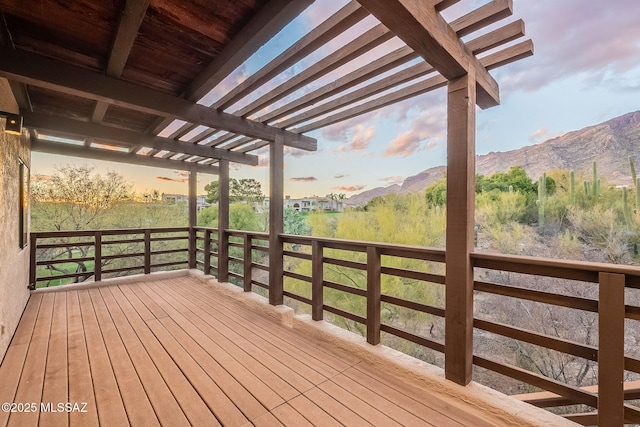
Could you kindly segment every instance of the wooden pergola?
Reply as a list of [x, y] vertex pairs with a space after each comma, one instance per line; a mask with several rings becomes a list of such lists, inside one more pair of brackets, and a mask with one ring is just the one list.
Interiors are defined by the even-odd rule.
[[[174, 0], [78, 0], [69, 4], [48, 0], [0, 0], [0, 76], [8, 79], [30, 134], [33, 151], [190, 171], [190, 198], [195, 199], [197, 172], [219, 174], [219, 240], [229, 225], [229, 162], [257, 166], [260, 154], [268, 145], [270, 160], [270, 303], [276, 305], [283, 303], [282, 282], [283, 183], [284, 146], [314, 152], [318, 141], [304, 134], [442, 87], [448, 87], [448, 154], [446, 264], [452, 266], [446, 273], [446, 348], [460, 348], [446, 359], [446, 377], [462, 385], [471, 381], [473, 316], [473, 270], [469, 253], [473, 252], [476, 105], [486, 109], [499, 104], [499, 87], [489, 71], [533, 54], [532, 41], [512, 42], [524, 36], [524, 23], [519, 19], [487, 31], [487, 27], [512, 15], [512, 0], [494, 0], [448, 22], [440, 13], [460, 0], [361, 0], [351, 1], [216, 101], [206, 101], [207, 94], [311, 4], [313, 0], [220, 0], [209, 2]], [[262, 94], [258, 91], [287, 69], [339, 37], [371, 15], [380, 22], [319, 59], [298, 74]], [[396, 36], [405, 46], [365, 62], [362, 56]], [[309, 89], [310, 85], [347, 63], [356, 64], [353, 70], [318, 88]], [[218, 280], [227, 281], [228, 246], [220, 244]], [[80, 146], [52, 141], [50, 135], [81, 140]], [[195, 203], [191, 203], [190, 226], [195, 226]]]

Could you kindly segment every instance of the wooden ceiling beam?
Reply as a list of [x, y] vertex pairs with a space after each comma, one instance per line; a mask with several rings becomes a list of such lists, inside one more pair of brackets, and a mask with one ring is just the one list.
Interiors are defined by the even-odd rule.
[[432, 0], [433, 4], [437, 11], [441, 11], [452, 6], [457, 3], [461, 1], [462, 0]]
[[[352, 118], [419, 95], [446, 86], [447, 81], [443, 76], [439, 75], [414, 84], [393, 92], [389, 94], [343, 111], [298, 128], [291, 130], [294, 132], [308, 132], [314, 130]], [[487, 69], [493, 69], [529, 56], [533, 55], [533, 44], [530, 39], [506, 48], [500, 51], [482, 58], [481, 63]]]
[[198, 172], [214, 174], [218, 174], [218, 167], [189, 162], [180, 161], [163, 158], [113, 151], [102, 149], [72, 145], [63, 143], [57, 143], [34, 139], [31, 141], [31, 149], [35, 152], [41, 152], [66, 156], [108, 161], [161, 168], [168, 169], [189, 171], [194, 165]]
[[352, 1], [308, 33], [281, 54], [258, 71], [249, 77], [214, 104], [214, 108], [223, 110], [228, 108], [260, 86], [275, 77], [279, 74], [360, 21], [369, 15], [358, 3]]
[[317, 140], [306, 136], [298, 135], [253, 121], [245, 119], [141, 86], [110, 77], [31, 53], [0, 48], [0, 75], [12, 80], [98, 101], [102, 101], [134, 110], [185, 121], [274, 142], [276, 136], [282, 136], [285, 145], [312, 151], [317, 150]]
[[233, 113], [242, 117], [246, 117], [281, 99], [302, 87], [324, 76], [332, 71], [364, 54], [394, 37], [394, 35], [385, 27], [381, 24], [375, 26], [358, 37], [330, 54], [267, 93], [243, 108]]
[[[192, 80], [183, 93], [184, 98], [193, 102], [197, 102], [241, 65], [269, 40], [277, 34], [290, 22], [311, 4], [314, 0], [272, 0], [257, 12], [253, 19], [249, 22], [205, 69], [202, 73]], [[164, 119], [157, 123], [150, 129], [150, 133], [157, 134], [170, 124], [172, 120]]]
[[[475, 71], [478, 92], [477, 103], [481, 108], [488, 108], [499, 104], [499, 91], [498, 84], [472, 53], [468, 51], [454, 30], [444, 19], [434, 7], [425, 7], [423, 0], [357, 0], [364, 7], [428, 62], [443, 76], [448, 80], [453, 80], [467, 74], [471, 68]], [[492, 2], [498, 8], [512, 9], [512, 0], [496, 0]]]
[[[126, 0], [120, 19], [110, 52], [105, 74], [112, 77], [120, 77], [123, 71], [132, 48], [147, 10], [150, 0]], [[107, 102], [98, 101], [94, 109], [91, 120], [97, 123], [102, 121], [109, 106]]]
[[143, 146], [159, 150], [164, 150], [184, 153], [188, 155], [195, 155], [228, 160], [232, 162], [250, 165], [257, 165], [258, 161], [257, 156], [242, 154], [181, 141], [177, 141], [168, 138], [156, 137], [146, 134], [103, 125], [75, 120], [64, 117], [32, 113], [23, 114], [25, 127], [37, 129], [39, 131], [51, 131], [59, 133], [109, 141], [131, 147], [138, 147]]
[[[422, 62], [388, 76], [384, 79], [375, 82], [335, 99], [308, 110], [276, 124], [277, 127], [287, 128], [300, 124], [367, 98], [378, 94], [415, 79], [436, 71], [429, 64]], [[472, 53], [476, 54], [507, 43], [524, 35], [524, 25], [522, 21], [516, 21], [468, 42], [467, 47]]]
[[185, 92], [185, 98], [195, 102], [204, 96], [243, 63], [262, 46], [311, 4], [314, 0], [272, 0], [261, 8], [256, 15], [209, 65], [199, 76], [190, 83]]
[[512, 15], [512, 0], [494, 0], [466, 14], [450, 23], [451, 28], [455, 31], [458, 37], [462, 37], [503, 19]]

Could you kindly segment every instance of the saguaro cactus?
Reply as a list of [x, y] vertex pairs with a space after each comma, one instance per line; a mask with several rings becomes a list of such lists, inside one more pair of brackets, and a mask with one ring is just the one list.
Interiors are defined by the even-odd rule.
[[[637, 184], [637, 176], [633, 159], [629, 155], [629, 165], [632, 179], [632, 183], [634, 184]], [[636, 189], [637, 187], [637, 185], [636, 185]]]
[[593, 163], [593, 175], [592, 186], [591, 191], [593, 196], [596, 197], [598, 194], [598, 187], [597, 168], [597, 164], [595, 160]]
[[545, 222], [545, 211], [546, 191], [546, 173], [544, 173], [542, 177], [539, 178], [538, 191], [538, 217], [539, 215], [538, 222], [538, 226], [541, 230], [544, 226]]
[[570, 173], [570, 199], [571, 203], [575, 203], [576, 198], [575, 189], [575, 174], [573, 170], [571, 170]]

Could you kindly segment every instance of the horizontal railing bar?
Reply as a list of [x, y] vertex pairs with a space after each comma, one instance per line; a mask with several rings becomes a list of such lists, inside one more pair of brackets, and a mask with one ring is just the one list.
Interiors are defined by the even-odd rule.
[[323, 280], [323, 286], [326, 287], [345, 292], [365, 297], [368, 295], [365, 289], [356, 288], [329, 281]]
[[382, 294], [381, 297], [381, 301], [387, 303], [415, 310], [421, 312], [441, 317], [445, 317], [445, 310], [440, 308], [435, 307], [412, 301], [406, 300], [391, 296]]
[[37, 245], [37, 249], [44, 249], [61, 248], [65, 248], [85, 246], [92, 246], [95, 244], [92, 240], [91, 242], [87, 241], [85, 242], [71, 242], [52, 244], [39, 244]]
[[258, 286], [265, 289], [269, 289], [269, 285], [255, 280], [251, 280], [251, 284]]
[[640, 423], [640, 408], [635, 407], [625, 403], [624, 408], [624, 414], [625, 422], [630, 424], [635, 423]]
[[547, 348], [593, 361], [597, 361], [598, 352], [597, 348], [580, 344], [519, 328], [495, 322], [478, 319], [474, 319], [473, 327], [492, 333]]
[[418, 280], [433, 283], [445, 285], [445, 276], [411, 270], [402, 269], [382, 266], [381, 269], [381, 274], [384, 274], [399, 277]]
[[366, 324], [366, 318], [334, 307], [326, 305], [323, 305], [323, 310], [327, 311], [329, 312], [346, 318], [362, 324]]
[[161, 227], [159, 228], [111, 229], [99, 230], [66, 231], [57, 231], [35, 232], [30, 233], [38, 239], [62, 237], [69, 237], [92, 236], [99, 232], [104, 236], [113, 235], [144, 234], [147, 229], [152, 233], [165, 233], [186, 232], [190, 231], [188, 227]]
[[633, 358], [629, 357], [625, 357], [625, 363], [624, 361], [625, 370], [640, 374], [640, 360], [638, 359]]
[[188, 248], [181, 248], [179, 249], [172, 249], [157, 251], [151, 251], [150, 254], [153, 255], [158, 255], [174, 253], [179, 253], [188, 252]]
[[625, 305], [625, 317], [635, 320], [640, 321], [640, 307], [635, 306]]
[[153, 268], [165, 267], [178, 265], [187, 264], [188, 262], [188, 260], [181, 260], [183, 261], [170, 262], [154, 264], [151, 264], [150, 267]]
[[252, 268], [255, 268], [264, 271], [269, 271], [269, 267], [266, 265], [258, 263], [252, 262], [251, 265]]
[[230, 271], [228, 273], [229, 276], [239, 279], [244, 279], [244, 276], [241, 275], [237, 273]]
[[106, 255], [102, 256], [102, 260], [120, 259], [132, 258], [137, 257], [143, 257], [145, 253], [140, 253], [120, 254], [110, 255]]
[[310, 276], [308, 276], [296, 273], [290, 271], [284, 270], [283, 272], [283, 276], [284, 276], [306, 282], [311, 283], [312, 279]]
[[312, 304], [312, 300], [297, 294], [284, 290], [283, 295], [307, 304], [310, 305]]
[[72, 273], [61, 275], [51, 276], [45, 277], [41, 277], [36, 279], [37, 282], [54, 280], [71, 278], [84, 277], [84, 276], [89, 277], [95, 274], [92, 270], [87, 272], [76, 273]]
[[444, 353], [445, 348], [444, 344], [439, 343], [428, 339], [396, 328], [385, 324], [380, 324], [380, 330], [382, 331], [404, 339], [417, 344], [431, 349], [439, 352]]
[[354, 269], [366, 271], [367, 269], [367, 264], [365, 263], [346, 260], [333, 258], [323, 257], [323, 262], [327, 264], [335, 265]]
[[241, 243], [235, 242], [228, 242], [228, 246], [231, 247], [243, 248], [245, 246]]
[[184, 240], [188, 240], [190, 236], [186, 235], [184, 236], [180, 236], [160, 237], [154, 237], [150, 238], [151, 243], [152, 242], [164, 242], [169, 241]]
[[225, 229], [225, 233], [231, 236], [238, 237], [243, 237], [246, 235], [250, 236], [253, 239], [269, 241], [269, 233], [249, 231], [237, 230]]
[[253, 250], [255, 250], [263, 252], [269, 252], [269, 248], [265, 246], [257, 245], [252, 245], [251, 248]]
[[604, 272], [608, 273], [623, 274], [631, 277], [626, 279], [636, 282], [640, 276], [640, 268], [634, 266], [580, 261], [567, 261], [536, 257], [530, 257], [479, 252], [472, 252], [471, 257], [474, 267], [514, 272], [539, 276], [551, 277], [597, 283], [599, 273]]
[[92, 257], [82, 257], [84, 258], [79, 258], [61, 259], [57, 260], [41, 261], [37, 261], [36, 265], [40, 266], [47, 265], [61, 264], [72, 263], [77, 263], [89, 261], [93, 261], [95, 259]]
[[118, 240], [110, 240], [112, 241], [107, 240], [103, 240], [102, 243], [103, 246], [109, 245], [120, 244], [122, 244], [143, 243], [145, 241], [144, 238], [134, 238], [136, 239]]
[[103, 270], [102, 273], [103, 275], [109, 273], [113, 273], [124, 272], [134, 270], [143, 270], [145, 266], [133, 266], [129, 267], [124, 267], [115, 269]]
[[541, 375], [530, 372], [520, 368], [492, 361], [479, 356], [473, 355], [473, 363], [476, 365], [511, 378], [522, 381], [535, 386], [555, 393], [568, 398], [575, 404], [585, 404], [595, 408], [597, 405], [597, 395], [593, 393], [585, 391], [579, 388], [567, 385]]
[[445, 263], [445, 253], [444, 249], [415, 247], [400, 245], [397, 247], [390, 245], [383, 246], [377, 246], [381, 255], [397, 257], [402, 258], [436, 262], [441, 263]]
[[[548, 391], [541, 392], [537, 392], [513, 395], [511, 397], [533, 405], [542, 408], [563, 406], [567, 406], [573, 404], [571, 400], [567, 398]], [[640, 398], [640, 381], [636, 380], [637, 381], [626, 381], [623, 385], [625, 400], [635, 400]], [[583, 390], [594, 393], [598, 393], [598, 385], [581, 387]]]
[[289, 243], [294, 244], [305, 245], [310, 246], [313, 239], [313, 238], [309, 236], [289, 235], [281, 234], [280, 236], [281, 238], [283, 243]]
[[300, 259], [307, 260], [312, 260], [312, 258], [311, 254], [304, 253], [300, 252], [288, 251], [283, 251], [283, 256], [287, 256]]
[[244, 259], [230, 256], [228, 258], [229, 261], [241, 264], [244, 264]]
[[474, 284], [474, 290], [499, 295], [559, 306], [594, 312], [598, 312], [598, 301], [582, 298], [550, 293], [546, 292], [520, 288], [513, 286], [493, 284], [491, 283], [476, 281]]

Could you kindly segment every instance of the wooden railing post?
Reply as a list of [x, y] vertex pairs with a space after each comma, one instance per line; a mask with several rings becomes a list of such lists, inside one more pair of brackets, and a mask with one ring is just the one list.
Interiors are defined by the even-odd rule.
[[280, 236], [283, 232], [284, 227], [283, 222], [284, 176], [283, 172], [284, 164], [284, 138], [278, 134], [275, 139], [270, 145], [270, 185], [269, 216], [269, 303], [272, 305], [282, 305], [284, 296], [283, 277], [283, 242]]
[[94, 279], [97, 283], [102, 280], [102, 265], [101, 267], [102, 259], [102, 231], [96, 231], [94, 235]]
[[196, 260], [196, 231], [194, 227], [189, 227], [188, 255], [188, 263], [189, 269], [195, 269], [197, 265]]
[[474, 247], [475, 151], [476, 82], [473, 73], [448, 82], [447, 181], [446, 227], [445, 328], [445, 378], [462, 385], [466, 385], [472, 380], [473, 356], [473, 296], [474, 278], [470, 255]]
[[252, 266], [252, 248], [251, 250], [252, 242], [252, 238], [247, 232], [244, 236], [244, 271], [243, 275], [244, 281], [244, 292], [251, 292], [252, 288], [251, 284]]
[[600, 272], [599, 277], [599, 302], [598, 306], [599, 322], [598, 375], [598, 426], [624, 426], [624, 421], [624, 330], [625, 308], [624, 294], [625, 290], [625, 276], [621, 274], [606, 273]]
[[30, 260], [29, 283], [28, 288], [35, 291], [37, 282], [37, 261], [36, 256], [37, 252], [37, 235], [31, 232], [30, 237]]
[[380, 325], [381, 321], [380, 317], [381, 303], [381, 257], [378, 248], [371, 246], [367, 248], [367, 339], [368, 344], [376, 345], [380, 343]]
[[203, 260], [204, 264], [203, 271], [205, 275], [210, 275], [211, 269], [211, 263], [210, 259], [211, 255], [211, 230], [205, 228], [204, 241], [204, 258]]
[[144, 274], [150, 274], [151, 272], [151, 229], [145, 229], [144, 234]]
[[218, 260], [217, 265], [218, 271], [217, 280], [220, 282], [229, 282], [228, 270], [229, 256], [229, 237], [226, 231], [229, 227], [229, 205], [230, 201], [229, 194], [229, 161], [223, 159], [219, 161], [219, 180], [218, 203]]
[[312, 245], [312, 319], [318, 321], [323, 319], [323, 307], [324, 303], [323, 292], [323, 244], [318, 240], [313, 240]]

